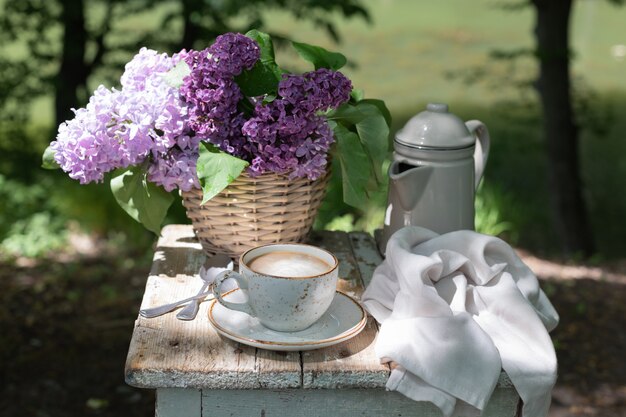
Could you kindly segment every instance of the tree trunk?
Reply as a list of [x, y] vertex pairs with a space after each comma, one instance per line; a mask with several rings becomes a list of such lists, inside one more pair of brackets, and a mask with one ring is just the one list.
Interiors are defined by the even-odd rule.
[[87, 33], [85, 27], [84, 0], [64, 0], [60, 2], [62, 8], [60, 16], [60, 21], [64, 31], [62, 41], [62, 53], [60, 66], [55, 85], [55, 116], [57, 125], [66, 120], [73, 118], [72, 108], [78, 108], [80, 105], [79, 90], [85, 87], [88, 73], [85, 58], [85, 52], [87, 40]]
[[595, 250], [582, 191], [583, 187], [580, 175], [578, 145], [578, 129], [575, 124], [572, 106], [569, 67], [569, 22], [572, 0], [532, 0], [536, 10], [536, 21], [535, 32], [537, 52], [540, 65], [540, 72], [537, 85], [543, 110], [543, 127], [548, 153], [548, 173], [552, 204], [552, 210], [563, 250], [567, 254], [579, 253], [590, 255]]
[[183, 33], [183, 35], [180, 46], [180, 49], [193, 49], [195, 43], [199, 38], [201, 31], [201, 29], [194, 20], [194, 13], [201, 14], [202, 7], [197, 0], [182, 0]]

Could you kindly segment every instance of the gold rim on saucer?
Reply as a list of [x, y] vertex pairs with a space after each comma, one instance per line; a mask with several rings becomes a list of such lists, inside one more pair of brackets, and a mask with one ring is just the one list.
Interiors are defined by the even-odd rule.
[[[253, 339], [233, 333], [217, 323], [213, 316], [213, 310], [217, 303], [217, 299], [212, 301], [208, 312], [208, 318], [212, 325], [220, 332], [236, 341], [245, 341], [262, 345], [271, 346], [283, 346], [287, 347], [304, 346], [312, 346], [342, 341], [347, 340], [359, 333], [364, 328], [367, 323], [367, 314], [362, 305], [357, 300], [341, 291], [337, 290], [335, 292], [344, 296], [352, 302], [358, 307], [361, 314], [361, 318], [358, 323], [347, 330], [333, 337], [324, 339], [306, 342], [282, 342], [262, 340]], [[223, 296], [227, 296], [232, 293], [239, 290], [239, 288], [235, 288], [223, 294]]]

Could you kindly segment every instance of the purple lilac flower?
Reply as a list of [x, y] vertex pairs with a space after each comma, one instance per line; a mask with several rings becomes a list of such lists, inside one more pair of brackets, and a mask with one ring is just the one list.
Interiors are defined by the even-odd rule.
[[239, 152], [230, 152], [233, 130], [238, 137], [243, 116], [237, 109], [237, 105], [244, 96], [233, 78], [245, 69], [250, 69], [259, 59], [260, 51], [256, 42], [240, 34], [229, 33], [218, 37], [213, 45], [202, 51], [192, 51], [186, 56], [186, 61], [191, 68], [191, 73], [185, 79], [180, 91], [182, 96], [190, 108], [189, 113], [189, 126], [200, 136], [230, 153], [236, 154]]
[[247, 172], [255, 176], [267, 171], [288, 174], [292, 178], [307, 177], [312, 180], [319, 178], [325, 171], [327, 163], [327, 155], [330, 147], [334, 141], [333, 134], [325, 118], [316, 113], [331, 108], [335, 108], [348, 101], [352, 86], [350, 81], [341, 73], [325, 69], [321, 69], [301, 75], [285, 75], [279, 84], [278, 92], [280, 97], [267, 104], [257, 103], [254, 115], [244, 124], [242, 131], [249, 141], [248, 148], [255, 157]]
[[290, 176], [294, 178], [302, 177], [306, 176], [310, 179], [316, 179], [323, 175], [326, 170], [328, 152], [334, 140], [333, 133], [325, 119], [318, 124], [315, 134], [305, 140], [296, 150], [296, 155], [299, 159], [299, 164], [294, 169]]
[[75, 118], [60, 124], [56, 140], [51, 144], [56, 160], [69, 175], [83, 184], [102, 180], [105, 173], [117, 168], [123, 168], [141, 163], [152, 154], [155, 161], [177, 144], [180, 149], [196, 149], [199, 141], [190, 133], [186, 120], [188, 111], [177, 90], [166, 83], [163, 75], [187, 55], [185, 51], [172, 57], [144, 48], [126, 65], [126, 70], [121, 78], [122, 90], [107, 89], [102, 85], [95, 91], [86, 107], [75, 111]]
[[137, 103], [126, 99], [122, 92], [114, 89], [110, 90], [101, 85], [94, 93], [86, 107], [75, 111], [75, 118], [60, 125], [56, 141], [51, 142], [51, 147], [55, 152], [55, 160], [71, 178], [79, 180], [81, 184], [102, 180], [105, 173], [117, 168], [126, 167], [139, 161], [147, 156], [151, 146], [151, 141], [147, 136], [149, 117], [133, 111]]
[[259, 156], [257, 156], [251, 161], [250, 166], [249, 166], [247, 171], [251, 176], [256, 177], [262, 174], [267, 171], [267, 168], [265, 163], [263, 159]]
[[229, 124], [230, 130], [227, 139], [224, 139], [219, 145], [221, 150], [239, 158], [249, 161], [254, 157], [251, 151], [250, 145], [247, 139], [242, 132], [246, 119], [242, 113], [238, 113], [235, 117], [232, 118]]
[[[195, 171], [199, 141], [206, 140], [220, 147], [223, 151], [251, 162], [248, 172], [253, 176], [267, 172], [288, 173], [291, 178], [306, 176], [314, 180], [325, 172], [328, 151], [333, 141], [332, 132], [325, 118], [317, 114], [348, 101], [352, 85], [343, 74], [323, 68], [301, 75], [285, 75], [278, 85], [279, 97], [265, 105], [260, 98], [250, 98], [256, 104], [253, 116], [247, 120], [237, 106], [244, 96], [233, 78], [246, 69], [251, 69], [259, 59], [260, 51], [256, 42], [240, 34], [221, 35], [212, 46], [202, 51], [183, 51], [171, 57], [144, 48], [127, 64], [121, 80], [122, 91], [98, 87], [86, 108], [75, 111], [75, 118], [62, 124], [56, 141], [52, 143], [56, 159], [63, 169], [82, 183], [102, 180], [105, 172], [138, 164], [149, 158], [148, 179], [170, 191], [178, 187], [185, 191], [199, 186]], [[182, 59], [192, 68], [179, 90], [167, 84], [164, 75]]]
[[123, 93], [130, 102], [141, 101], [143, 107], [137, 110], [149, 117], [150, 127], [149, 135], [154, 144], [152, 148], [153, 153], [166, 152], [181, 140], [182, 148], [194, 144], [189, 142], [189, 129], [187, 121], [188, 110], [177, 89], [167, 84], [164, 77], [166, 73], [187, 56], [187, 52], [184, 50], [170, 58], [165, 54], [159, 54], [155, 51], [142, 48], [138, 54], [127, 64], [125, 72], [121, 79]]
[[288, 173], [292, 179], [305, 176], [313, 180], [318, 178], [325, 170], [327, 153], [334, 140], [332, 132], [324, 118], [316, 115], [305, 115], [295, 116], [288, 110], [294, 110], [283, 100], [278, 99], [266, 105], [258, 104], [255, 112], [255, 116], [246, 122], [242, 130], [250, 142], [251, 153], [256, 156], [248, 172], [253, 176], [268, 171], [278, 173]]
[[351, 82], [341, 73], [326, 69], [320, 69], [301, 75], [284, 75], [278, 86], [278, 98], [265, 105], [257, 98], [254, 114], [247, 121], [238, 109], [238, 104], [244, 97], [233, 78], [244, 70], [252, 68], [259, 58], [259, 47], [254, 41], [240, 34], [226, 34], [219, 37], [213, 45], [203, 51], [191, 51], [185, 59], [191, 68], [191, 73], [184, 81], [180, 92], [189, 107], [189, 127], [199, 136], [218, 146], [221, 150], [251, 162], [248, 171], [251, 175], [259, 175], [265, 172], [288, 173], [292, 178], [306, 176], [311, 179], [316, 179], [325, 171], [327, 154], [333, 139], [332, 132], [324, 118], [317, 115], [318, 112], [337, 107], [348, 100], [352, 87]]
[[183, 191], [188, 191], [194, 188], [200, 188], [200, 186], [196, 172], [196, 165], [198, 157], [198, 149], [188, 149], [182, 150], [178, 148], [172, 148], [168, 153], [162, 154], [157, 158], [154, 159], [152, 164], [148, 167], [148, 180], [163, 187], [168, 192], [178, 188]]
[[174, 65], [186, 55], [185, 51], [170, 58], [165, 54], [159, 54], [155, 51], [142, 48], [136, 56], [126, 65], [124, 73], [121, 78], [122, 91], [127, 107], [132, 105], [130, 113], [136, 118], [141, 117], [148, 129], [145, 133], [146, 138], [152, 142], [151, 151], [156, 152], [165, 152], [177, 143], [177, 137], [186, 135], [189, 130], [186, 123], [187, 111], [186, 105], [181, 99], [177, 90], [166, 83], [164, 76]]
[[160, 86], [163, 82], [154, 74], [162, 74], [170, 70], [173, 66], [172, 59], [165, 54], [159, 54], [155, 51], [143, 47], [133, 59], [125, 65], [125, 71], [121, 77], [120, 82], [122, 86], [122, 90], [127, 93], [148, 90], [152, 88]]
[[320, 69], [300, 75], [289, 74], [283, 75], [283, 79], [279, 82], [278, 92], [280, 96], [292, 105], [308, 114], [325, 110], [329, 108], [336, 108], [349, 100], [352, 87], [351, 81], [340, 72], [324, 68]]
[[208, 48], [209, 58], [213, 60], [219, 68], [220, 73], [226, 76], [237, 76], [245, 69], [251, 69], [258, 60], [260, 56], [260, 49], [257, 43], [244, 35], [237, 33], [227, 33], [217, 37], [213, 45]]

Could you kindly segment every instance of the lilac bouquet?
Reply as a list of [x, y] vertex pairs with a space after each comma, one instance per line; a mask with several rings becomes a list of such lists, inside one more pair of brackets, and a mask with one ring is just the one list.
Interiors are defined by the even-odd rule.
[[201, 51], [181, 51], [171, 56], [144, 48], [127, 64], [120, 81], [121, 89], [98, 87], [85, 107], [74, 111], [76, 117], [59, 125], [58, 135], [43, 155], [44, 168], [60, 168], [82, 184], [110, 179], [112, 190], [119, 204], [134, 218], [156, 233], [173, 199], [172, 190], [203, 189], [203, 202], [208, 201], [244, 172], [253, 177], [269, 173], [283, 174], [292, 179], [305, 177], [314, 181], [327, 172], [331, 152], [335, 154], [346, 203], [359, 206], [366, 200], [368, 192], [380, 182], [382, 162], [387, 150], [389, 114], [382, 101], [362, 98], [362, 93], [353, 89], [351, 81], [338, 70], [346, 63], [345, 57], [316, 46], [291, 42], [300, 57], [314, 64], [315, 70], [301, 74], [287, 73], [276, 64], [270, 35], [255, 30], [246, 34], [230, 33], [219, 36], [211, 46]]

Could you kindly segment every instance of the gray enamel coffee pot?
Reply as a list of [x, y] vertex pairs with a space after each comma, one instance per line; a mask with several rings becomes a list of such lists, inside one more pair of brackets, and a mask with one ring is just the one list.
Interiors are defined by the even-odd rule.
[[448, 106], [444, 104], [428, 104], [426, 110], [413, 117], [394, 137], [394, 149], [393, 160], [388, 170], [389, 180], [388, 207], [386, 211], [383, 231], [378, 243], [379, 251], [384, 254], [387, 242], [393, 233], [404, 226], [421, 226], [441, 234], [456, 230], [467, 229], [474, 230], [474, 202], [475, 192], [483, 173], [488, 155], [490, 143], [488, 130], [482, 122], [474, 120], [465, 123], [459, 118], [448, 111]]

